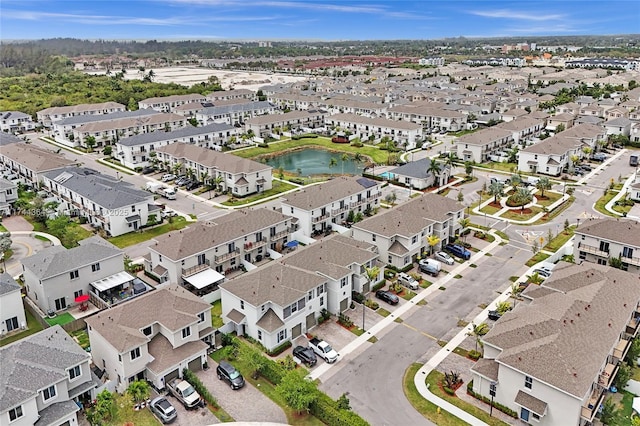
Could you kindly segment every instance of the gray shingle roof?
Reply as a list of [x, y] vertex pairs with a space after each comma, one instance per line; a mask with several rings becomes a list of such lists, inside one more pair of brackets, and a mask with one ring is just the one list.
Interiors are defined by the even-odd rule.
[[87, 324], [109, 342], [119, 353], [141, 345], [151, 340], [139, 330], [156, 322], [174, 332], [198, 321], [198, 314], [209, 309], [211, 305], [183, 288], [175, 285], [156, 290], [86, 319]]
[[256, 326], [261, 328], [268, 332], [273, 332], [283, 326], [284, 326], [284, 323], [270, 307], [265, 314], [256, 322]]
[[[428, 158], [421, 159], [407, 163], [389, 171], [389, 173], [398, 175], [411, 177], [419, 179], [425, 179], [433, 174], [428, 171], [431, 159], [427, 157]], [[440, 167], [443, 167], [442, 163]]]
[[41, 389], [58, 382], [68, 376], [67, 370], [90, 359], [90, 355], [81, 348], [60, 326], [57, 325], [6, 346], [0, 349], [0, 411], [5, 411], [17, 405], [34, 396]]
[[190, 144], [180, 142], [176, 142], [159, 148], [155, 151], [167, 154], [173, 158], [189, 160], [207, 167], [212, 167], [219, 170], [235, 174], [238, 173], [253, 173], [270, 169], [271, 167], [255, 161], [243, 158]]
[[8, 273], [4, 272], [0, 274], [0, 296], [20, 289], [20, 286]]
[[8, 133], [2, 132], [0, 132], [0, 146], [3, 146], [8, 144], [25, 142], [23, 140], [16, 136]]
[[[577, 235], [582, 234], [620, 243], [628, 245], [632, 247], [640, 247], [640, 222], [632, 220], [607, 218], [603, 219], [590, 219], [583, 222], [575, 232]], [[617, 256], [619, 253], [612, 253], [613, 256]]]
[[44, 279], [56, 276], [79, 268], [88, 265], [93, 264], [123, 253], [122, 251], [99, 237], [95, 236], [82, 242], [80, 246], [69, 249], [59, 246], [53, 246], [46, 248], [39, 252], [22, 260], [23, 266], [31, 271], [40, 279]]
[[274, 105], [267, 101], [256, 101], [254, 102], [217, 106], [201, 109], [203, 110], [198, 111], [198, 114], [213, 116], [229, 114], [236, 112], [246, 112], [264, 109], [265, 108], [274, 108]]
[[58, 185], [67, 188], [100, 206], [106, 209], [115, 209], [125, 207], [130, 208], [130, 206], [141, 203], [153, 204], [153, 195], [146, 191], [138, 189], [129, 183], [110, 176], [101, 174], [88, 169], [77, 167], [72, 167], [61, 170], [51, 171], [44, 174], [49, 179], [54, 180], [63, 173], [68, 173], [72, 176]]
[[291, 219], [291, 218], [279, 212], [263, 208], [259, 208], [252, 210], [247, 209], [230, 213], [206, 223], [198, 222], [185, 229], [174, 231], [156, 238], [156, 243], [149, 248], [174, 261], [202, 252], [211, 248], [234, 240], [245, 235], [252, 236], [257, 232]]
[[637, 275], [609, 267], [587, 263], [576, 265], [561, 263], [554, 270], [553, 276], [545, 281], [543, 287], [550, 288], [553, 292], [536, 295], [532, 291], [526, 294], [534, 300], [529, 305], [519, 304], [513, 311], [507, 312], [484, 338], [485, 343], [501, 349], [496, 361], [566, 392], [582, 400], [590, 391], [593, 383], [609, 354], [617, 344], [640, 299], [640, 288]]
[[11, 143], [6, 146], [3, 142], [2, 155], [11, 159], [15, 162], [20, 164], [38, 173], [41, 172], [59, 169], [75, 164], [75, 162], [67, 159], [61, 155], [50, 150], [40, 148], [36, 146], [26, 144], [24, 141], [19, 141], [23, 143]]
[[36, 423], [37, 426], [46, 426], [59, 424], [59, 421], [72, 414], [80, 410], [79, 406], [73, 401], [65, 401], [63, 402], [54, 403], [38, 413], [40, 417]]
[[157, 114], [160, 112], [150, 109], [141, 109], [134, 111], [122, 111], [106, 114], [91, 114], [68, 117], [55, 122], [56, 125], [81, 125], [95, 122], [108, 121], [125, 118], [133, 118]]
[[521, 390], [519, 390], [514, 401], [517, 404], [541, 416], [545, 414], [547, 407], [547, 403]]
[[206, 126], [198, 127], [194, 127], [190, 125], [171, 132], [154, 132], [144, 133], [122, 139], [118, 143], [119, 145], [128, 146], [134, 146], [157, 142], [164, 141], [168, 141], [180, 138], [203, 135], [210, 133], [223, 132], [234, 130], [234, 127], [225, 123], [214, 123]]
[[[346, 177], [342, 176], [318, 185], [309, 186], [300, 191], [284, 195], [283, 198], [283, 204], [289, 205], [295, 207], [305, 210], [310, 210], [328, 205], [332, 202], [344, 199], [355, 193], [359, 193], [366, 189], [368, 184], [368, 179], [363, 181], [361, 177], [355, 176]], [[372, 193], [378, 190], [372, 189]]]

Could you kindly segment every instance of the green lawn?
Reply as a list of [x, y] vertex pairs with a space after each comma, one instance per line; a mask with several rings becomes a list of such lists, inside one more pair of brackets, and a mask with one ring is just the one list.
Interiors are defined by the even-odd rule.
[[[547, 207], [556, 202], [561, 198], [562, 198], [562, 194], [547, 191], [546, 190], [545, 195], [548, 199], [543, 199], [537, 198], [537, 204], [543, 206], [547, 206]], [[536, 195], [538, 194], [537, 192]]]
[[16, 341], [24, 338], [28, 336], [36, 333], [42, 330], [43, 328], [37, 320], [33, 316], [27, 309], [25, 312], [27, 323], [27, 330], [11, 336], [1, 339], [0, 340], [0, 347], [7, 345]]
[[495, 162], [486, 162], [488, 163], [477, 164], [477, 166], [495, 170], [497, 170], [510, 173], [514, 173], [514, 172], [517, 168], [517, 164], [513, 163], [499, 162], [501, 163]]
[[501, 207], [495, 207], [489, 204], [488, 204], [480, 209], [480, 211], [483, 213], [490, 214], [494, 214], [501, 210], [503, 208]]
[[[434, 370], [427, 376], [426, 381], [429, 386], [429, 390], [434, 394], [439, 397], [458, 407], [477, 418], [492, 426], [507, 426], [507, 423], [503, 422], [495, 417], [489, 416], [489, 413], [481, 409], [454, 396], [449, 395], [441, 389], [440, 390], [439, 384], [444, 376], [443, 373]], [[467, 392], [464, 383], [463, 386], [456, 391], [458, 392]]]
[[[246, 381], [250, 383], [270, 399], [281, 407], [286, 414], [289, 425], [320, 426], [324, 425], [320, 420], [309, 414], [298, 415], [292, 409], [288, 407], [285, 401], [278, 393], [275, 386], [265, 379], [261, 377], [256, 380], [252, 378], [252, 369], [248, 363], [242, 359], [237, 359], [231, 362], [241, 373], [244, 377]], [[227, 352], [229, 347], [225, 347], [212, 353], [211, 358], [218, 362], [223, 359], [227, 358]], [[247, 345], [249, 344], [241, 340], [240, 345]], [[302, 369], [300, 370], [306, 374], [306, 370]]]
[[548, 258], [549, 256], [548, 254], [540, 252], [538, 252], [525, 263], [525, 265], [530, 267]]
[[606, 204], [612, 200], [619, 192], [615, 191], [608, 190], [607, 194], [598, 199], [594, 205], [594, 208], [599, 212], [605, 215], [609, 216], [618, 217], [610, 212], [605, 208]]
[[376, 311], [378, 314], [384, 317], [386, 317], [390, 315], [392, 313], [387, 310], [383, 308], [378, 308]]
[[110, 238], [109, 241], [116, 246], [120, 248], [124, 248], [136, 244], [146, 241], [163, 234], [186, 227], [189, 223], [184, 218], [177, 216], [179, 217], [173, 217], [172, 223], [167, 223], [148, 230], [137, 232], [133, 232], [115, 237]]
[[8, 231], [0, 222], [0, 232], [8, 232]]
[[88, 333], [86, 329], [82, 329], [71, 333], [69, 333], [80, 346], [85, 350], [90, 347], [90, 343]]
[[468, 424], [446, 411], [442, 410], [438, 413], [438, 407], [422, 397], [415, 386], [414, 379], [415, 375], [422, 366], [422, 364], [414, 363], [406, 370], [403, 379], [403, 389], [406, 397], [416, 411], [432, 422], [440, 426], [462, 426]]
[[124, 425], [147, 426], [159, 426], [161, 424], [152, 413], [149, 408], [142, 409], [137, 411], [133, 409], [133, 406], [130, 399], [118, 394], [114, 394], [114, 401], [115, 413], [112, 419], [105, 424], [111, 425]]
[[273, 180], [272, 185], [272, 189], [263, 192], [255, 195], [243, 198], [232, 198], [227, 201], [221, 203], [226, 206], [238, 206], [258, 201], [287, 191], [296, 188], [295, 185], [276, 180]]
[[218, 300], [214, 302], [213, 302], [211, 310], [212, 327], [217, 329], [223, 326], [224, 322], [221, 317], [222, 312], [221, 301], [222, 300]]
[[288, 140], [281, 142], [274, 142], [270, 143], [268, 148], [262, 148], [258, 147], [235, 151], [230, 151], [227, 153], [246, 158], [253, 158], [263, 155], [276, 153], [303, 147], [318, 147], [327, 149], [338, 152], [343, 152], [353, 154], [359, 153], [364, 156], [368, 157], [377, 164], [386, 163], [389, 155], [388, 151], [381, 150], [376, 147], [366, 145], [360, 148], [351, 146], [347, 144], [333, 144], [329, 138], [321, 137], [315, 138], [303, 138], [299, 140]]
[[530, 219], [536, 215], [541, 212], [541, 209], [536, 207], [530, 207], [531, 213], [527, 213], [521, 214], [519, 210], [509, 210], [500, 215], [501, 218], [517, 221], [525, 221]]
[[70, 313], [66, 312], [65, 313], [56, 315], [54, 318], [50, 318], [46, 317], [45, 320], [48, 324], [52, 326], [57, 325], [63, 325], [71, 322], [75, 319], [74, 318]]
[[573, 236], [574, 232], [575, 226], [570, 226], [567, 231], [562, 231], [547, 244], [543, 249], [549, 251], [555, 252], [561, 247]]
[[410, 290], [405, 290], [403, 296], [402, 294], [402, 298], [406, 300], [410, 300], [417, 295], [416, 294], [416, 293]]
[[564, 202], [558, 207], [556, 208], [541, 219], [533, 223], [533, 225], [537, 225], [547, 223], [559, 215], [567, 209], [575, 200], [575, 196], [570, 196], [568, 200]]

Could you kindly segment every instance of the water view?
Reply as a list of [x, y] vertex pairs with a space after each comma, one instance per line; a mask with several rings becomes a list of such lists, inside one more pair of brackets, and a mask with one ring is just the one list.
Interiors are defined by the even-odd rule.
[[352, 156], [345, 161], [342, 160], [343, 153], [333, 153], [328, 151], [317, 149], [305, 149], [286, 153], [266, 160], [266, 163], [275, 169], [282, 167], [284, 171], [305, 176], [324, 174], [343, 174], [358, 175], [362, 173], [364, 162], [356, 162]]

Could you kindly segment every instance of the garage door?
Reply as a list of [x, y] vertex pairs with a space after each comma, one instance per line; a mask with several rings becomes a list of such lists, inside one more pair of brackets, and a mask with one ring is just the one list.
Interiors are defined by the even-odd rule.
[[179, 369], [177, 369], [164, 376], [164, 384], [169, 383], [174, 379], [179, 377]]
[[365, 294], [369, 293], [370, 289], [370, 283], [368, 280], [363, 286], [363, 294]]
[[298, 324], [292, 328], [292, 339], [294, 339], [298, 337], [302, 334], [302, 324]]
[[306, 320], [306, 329], [308, 330], [315, 326], [316, 324], [316, 319], [314, 313], [310, 313], [312, 314], [307, 315]]
[[348, 305], [348, 298], [344, 298], [340, 303], [340, 312], [344, 312], [347, 309]]
[[188, 369], [195, 372], [196, 371], [198, 371], [202, 369], [202, 363], [200, 357], [197, 358], [193, 360], [188, 363]]

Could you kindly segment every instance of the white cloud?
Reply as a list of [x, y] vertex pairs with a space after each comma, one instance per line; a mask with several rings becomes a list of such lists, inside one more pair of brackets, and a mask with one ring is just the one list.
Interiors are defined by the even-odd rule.
[[481, 11], [469, 11], [470, 14], [483, 17], [509, 19], [535, 21], [545, 21], [565, 19], [565, 15], [559, 14], [545, 14], [538, 12], [534, 12], [514, 11], [506, 9], [497, 9], [499, 10]]
[[70, 22], [94, 25], [128, 25], [161, 26], [199, 25], [211, 22], [242, 22], [265, 21], [279, 19], [279, 17], [271, 16], [198, 16], [156, 18], [101, 15], [58, 13], [29, 11], [6, 10], [2, 12], [3, 18], [7, 18], [19, 20], [42, 21], [58, 20], [64, 22]]

